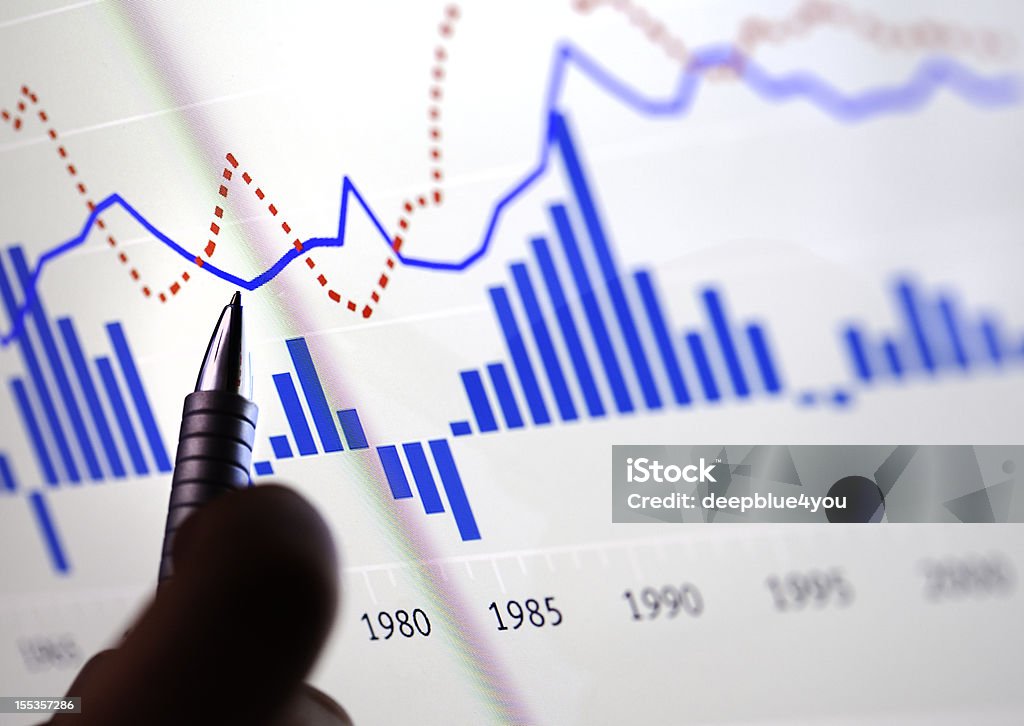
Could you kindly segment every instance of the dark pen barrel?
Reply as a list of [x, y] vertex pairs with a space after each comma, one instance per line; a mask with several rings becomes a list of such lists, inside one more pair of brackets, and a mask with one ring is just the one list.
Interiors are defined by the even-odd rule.
[[173, 575], [172, 553], [175, 535], [182, 523], [201, 506], [224, 493], [249, 486], [252, 454], [258, 410], [255, 404], [237, 393], [221, 391], [197, 391], [186, 396], [172, 480], [168, 514], [158, 579], [163, 582]]

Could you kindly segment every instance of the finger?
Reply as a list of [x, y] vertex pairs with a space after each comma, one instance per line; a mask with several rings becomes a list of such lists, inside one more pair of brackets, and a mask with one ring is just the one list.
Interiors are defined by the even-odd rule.
[[308, 685], [303, 685], [297, 695], [287, 709], [286, 714], [275, 726], [352, 726], [352, 721], [345, 710], [331, 698], [322, 692]]
[[325, 523], [304, 498], [281, 486], [262, 486], [225, 495], [196, 514], [180, 529], [174, 551], [175, 573], [118, 649], [98, 663], [82, 684], [83, 708], [77, 724], [179, 723], [272, 723], [290, 704], [320, 650], [332, 624], [337, 602], [337, 563], [333, 543]]
[[[352, 721], [345, 709], [323, 692], [307, 684], [302, 684], [284, 711], [284, 715], [275, 726], [352, 726]], [[116, 657], [117, 650], [106, 650], [98, 653], [85, 663], [67, 692], [70, 696], [93, 690], [95, 679], [104, 677], [98, 675], [106, 668], [111, 667], [111, 659]], [[54, 726], [67, 722], [81, 724], [78, 716], [57, 717], [51, 722]], [[90, 708], [89, 714], [94, 710]]]
[[70, 687], [67, 690], [66, 695], [73, 696], [82, 693], [95, 679], [99, 678], [98, 674], [102, 672], [109, 664], [111, 660], [116, 654], [116, 650], [105, 650], [97, 653], [85, 663], [76, 676]]

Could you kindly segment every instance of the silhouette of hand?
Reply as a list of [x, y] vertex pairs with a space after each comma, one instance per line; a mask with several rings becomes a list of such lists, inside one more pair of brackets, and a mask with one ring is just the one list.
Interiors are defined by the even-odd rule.
[[338, 601], [338, 564], [332, 539], [324, 521], [307, 501], [286, 487], [271, 485], [232, 492], [208, 504], [180, 528], [174, 547], [175, 576], [165, 583], [118, 648], [97, 654], [84, 666], [67, 694], [82, 697], [82, 714], [56, 716], [51, 723], [59, 726], [191, 724], [235, 724], [281, 726], [338, 726], [352, 723], [344, 710], [324, 694], [303, 683], [331, 630]]

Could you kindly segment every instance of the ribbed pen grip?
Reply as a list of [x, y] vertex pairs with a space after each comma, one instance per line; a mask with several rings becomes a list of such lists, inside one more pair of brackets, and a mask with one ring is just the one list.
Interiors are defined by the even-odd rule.
[[238, 394], [216, 391], [196, 391], [185, 398], [184, 407], [172, 480], [169, 507], [159, 573], [161, 583], [173, 575], [172, 554], [175, 534], [183, 522], [195, 511], [209, 501], [228, 491], [249, 486], [252, 454], [258, 410], [255, 404]]

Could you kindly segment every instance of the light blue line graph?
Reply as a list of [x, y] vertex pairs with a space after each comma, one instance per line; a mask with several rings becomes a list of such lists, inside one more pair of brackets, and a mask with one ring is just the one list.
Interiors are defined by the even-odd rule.
[[[705, 72], [725, 66], [736, 70], [741, 81], [765, 101], [779, 103], [802, 98], [839, 121], [857, 122], [882, 114], [906, 113], [919, 109], [943, 87], [977, 107], [1000, 107], [1018, 102], [1020, 93], [1018, 76], [1006, 74], [983, 77], [951, 58], [937, 56], [925, 59], [903, 83], [846, 94], [812, 73], [803, 71], [774, 75], [728, 44], [709, 46], [695, 53], [693, 61], [681, 72], [673, 90], [665, 97], [644, 95], [573, 44], [565, 41], [556, 46], [543, 110], [545, 121], [538, 157], [531, 170], [495, 201], [481, 240], [474, 250], [460, 260], [442, 260], [413, 257], [399, 252], [397, 256], [403, 265], [441, 271], [462, 271], [481, 259], [488, 252], [504, 210], [546, 172], [549, 164], [555, 118], [559, 118], [559, 99], [569, 68], [575, 68], [598, 87], [638, 113], [650, 116], [684, 115], [692, 105]], [[35, 266], [24, 304], [18, 309], [9, 331], [0, 338], [0, 344], [6, 345], [19, 336], [46, 266], [86, 241], [98, 217], [111, 207], [120, 207], [155, 238], [192, 264], [197, 256], [161, 231], [119, 193], [113, 193], [94, 206], [77, 235], [43, 253]], [[354, 197], [387, 246], [391, 247], [393, 238], [347, 174], [342, 181], [338, 231], [335, 237], [312, 237], [303, 243], [304, 251], [325, 247], [344, 247], [350, 199]], [[302, 253], [292, 247], [267, 269], [249, 280], [206, 262], [200, 269], [245, 290], [255, 290], [274, 278]]]

